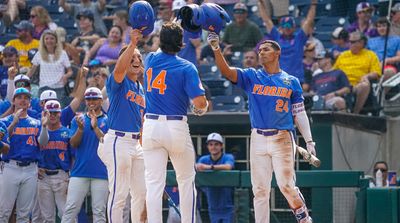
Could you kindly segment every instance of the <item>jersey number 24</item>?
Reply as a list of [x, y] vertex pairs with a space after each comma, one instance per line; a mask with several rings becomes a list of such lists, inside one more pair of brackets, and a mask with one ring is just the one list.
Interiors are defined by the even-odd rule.
[[167, 87], [167, 86], [165, 83], [165, 79], [167, 72], [166, 70], [161, 70], [159, 74], [155, 77], [153, 81], [151, 83], [153, 73], [152, 68], [150, 68], [146, 71], [147, 79], [147, 92], [151, 92], [153, 88], [159, 90], [159, 94], [163, 95], [164, 94]]

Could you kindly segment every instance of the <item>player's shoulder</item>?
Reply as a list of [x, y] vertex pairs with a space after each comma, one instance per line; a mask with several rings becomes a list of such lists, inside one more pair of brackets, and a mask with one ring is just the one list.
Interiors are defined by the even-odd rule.
[[29, 122], [29, 124], [34, 125], [40, 125], [41, 123], [41, 121], [37, 119], [30, 116], [28, 116], [27, 119]]
[[223, 155], [225, 160], [233, 160], [234, 161], [235, 160], [234, 155], [229, 153], [226, 153]]
[[206, 163], [210, 161], [211, 160], [211, 156], [209, 155], [204, 155], [200, 157], [198, 161], [198, 163]]

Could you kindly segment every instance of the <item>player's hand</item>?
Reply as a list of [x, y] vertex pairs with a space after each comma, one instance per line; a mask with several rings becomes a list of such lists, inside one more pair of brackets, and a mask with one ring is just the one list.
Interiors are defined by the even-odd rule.
[[132, 29], [134, 30], [131, 30], [130, 35], [131, 44], [135, 46], [136, 46], [139, 40], [142, 39], [143, 36], [140, 30], [136, 29]]
[[316, 156], [315, 143], [316, 142], [307, 142], [306, 144], [307, 150], [308, 152], [315, 156]]
[[81, 77], [85, 77], [86, 79], [88, 72], [89, 74], [89, 69], [87, 67], [83, 66], [80, 68]]
[[215, 51], [219, 49], [220, 48], [219, 43], [220, 42], [219, 39], [219, 35], [213, 32], [211, 32], [208, 34], [207, 41], [211, 47], [213, 51]]
[[18, 109], [13, 115], [13, 122], [18, 123], [19, 121], [19, 119], [23, 111], [23, 109]]
[[91, 119], [91, 126], [94, 130], [95, 129], [98, 127], [97, 122], [97, 116], [95, 112], [95, 110], [90, 110], [89, 112], [89, 116]]
[[42, 126], [46, 126], [48, 125], [49, 117], [49, 112], [47, 111], [42, 111], [42, 119], [41, 117]]
[[196, 168], [198, 171], [202, 171], [209, 170], [211, 169], [210, 165], [199, 163], [197, 165], [196, 163]]
[[84, 129], [84, 123], [83, 116], [78, 116], [76, 119], [77, 124], [79, 129], [82, 130]]
[[45, 170], [41, 168], [39, 168], [38, 171], [38, 179], [41, 180], [43, 179], [45, 174]]
[[18, 64], [19, 63], [15, 62], [14, 61], [13, 66], [9, 67], [8, 72], [8, 79], [13, 80], [14, 80], [14, 79], [18, 72]]

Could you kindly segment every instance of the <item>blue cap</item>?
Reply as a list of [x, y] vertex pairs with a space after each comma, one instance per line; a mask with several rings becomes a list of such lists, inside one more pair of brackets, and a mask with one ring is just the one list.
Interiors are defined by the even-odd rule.
[[295, 26], [295, 19], [293, 17], [287, 16], [288, 17], [283, 17], [280, 21], [280, 27], [285, 28], [294, 28]]
[[13, 98], [14, 98], [19, 95], [24, 94], [28, 96], [30, 99], [31, 95], [30, 91], [25, 88], [18, 88], [16, 89], [15, 89]]

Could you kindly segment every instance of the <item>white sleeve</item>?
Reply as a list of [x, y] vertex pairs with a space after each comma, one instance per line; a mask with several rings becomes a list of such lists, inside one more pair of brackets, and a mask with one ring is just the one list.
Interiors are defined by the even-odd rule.
[[305, 111], [305, 110], [298, 112], [294, 117], [295, 123], [301, 134], [305, 140], [306, 144], [308, 142], [313, 142], [313, 140], [310, 127], [309, 120]]
[[7, 90], [6, 99], [10, 101], [11, 103], [12, 101], [15, 88], [14, 84], [14, 80], [12, 80], [8, 79], [7, 82], [8, 86], [7, 84]]

